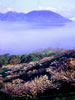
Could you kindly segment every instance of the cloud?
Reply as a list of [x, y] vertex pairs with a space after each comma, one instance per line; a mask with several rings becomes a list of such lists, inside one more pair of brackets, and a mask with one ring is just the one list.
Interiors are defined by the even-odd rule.
[[11, 8], [7, 8], [7, 11], [13, 11], [13, 9]]
[[56, 8], [50, 7], [45, 7], [39, 6], [39, 10], [50, 10], [56, 12], [58, 10]]
[[57, 9], [56, 8], [52, 8], [48, 7], [49, 8], [45, 8], [52, 11], [55, 11], [56, 13]]
[[75, 21], [75, 17], [73, 17], [69, 19], [73, 20], [71, 21]]
[[9, 7], [8, 9], [7, 6], [3, 12], [4, 13], [11, 11], [14, 11], [14, 9]]
[[58, 11], [58, 12], [66, 17], [71, 18], [73, 19], [71, 20], [75, 20], [74, 16], [75, 18], [75, 9], [71, 9], [65, 8]]

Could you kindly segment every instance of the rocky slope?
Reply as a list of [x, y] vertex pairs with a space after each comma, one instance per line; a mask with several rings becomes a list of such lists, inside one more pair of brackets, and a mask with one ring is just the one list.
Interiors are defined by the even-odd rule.
[[[27, 64], [19, 65], [17, 67], [17, 65], [11, 68], [12, 70], [6, 73], [5, 74], [4, 78], [3, 79], [4, 85], [2, 89], [3, 92], [9, 94], [13, 96], [22, 96], [26, 95], [27, 97], [27, 95], [31, 98], [35, 98], [39, 95], [43, 95], [41, 94], [47, 95], [45, 94], [49, 95], [55, 91], [55, 93], [53, 95], [56, 93], [57, 94], [63, 93], [65, 94], [71, 92], [75, 92], [74, 89], [75, 91], [75, 50], [69, 50], [67, 51], [66, 51], [58, 55], [50, 57], [45, 58], [39, 61], [33, 62], [31, 62]], [[5, 65], [4, 67], [6, 67]], [[69, 93], [68, 95], [70, 95]], [[74, 93], [73, 95], [75, 95]]]

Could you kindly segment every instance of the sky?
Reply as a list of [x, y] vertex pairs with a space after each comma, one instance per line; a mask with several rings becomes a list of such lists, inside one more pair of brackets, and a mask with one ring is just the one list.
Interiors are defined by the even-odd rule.
[[51, 10], [59, 13], [65, 16], [70, 17], [75, 17], [75, 13], [74, 15], [75, 11], [75, 0], [0, 0], [0, 12], [4, 12], [2, 13], [9, 11], [25, 12], [28, 12], [34, 10]]

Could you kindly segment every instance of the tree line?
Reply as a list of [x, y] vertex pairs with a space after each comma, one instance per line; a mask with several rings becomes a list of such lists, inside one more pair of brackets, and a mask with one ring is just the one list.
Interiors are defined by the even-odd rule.
[[0, 55], [0, 67], [2, 67], [4, 65], [8, 65], [9, 64], [13, 65], [17, 64], [28, 63], [32, 61], [38, 61], [43, 58], [45, 57], [49, 57], [50, 56], [55, 55], [63, 51], [63, 49], [51, 49], [53, 50], [48, 49], [47, 50], [37, 51], [39, 52], [34, 52], [30, 54], [16, 55], [11, 55], [7, 53], [8, 54]]

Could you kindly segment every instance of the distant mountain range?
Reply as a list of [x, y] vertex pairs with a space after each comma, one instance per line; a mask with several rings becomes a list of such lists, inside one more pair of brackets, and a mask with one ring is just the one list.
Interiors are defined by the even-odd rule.
[[51, 11], [45, 10], [40, 10], [38, 11], [32, 11], [28, 13], [22, 13], [12, 12], [8, 12], [4, 14], [2, 13], [0, 13], [0, 20], [3, 21], [19, 21], [28, 22], [41, 23], [66, 23], [72, 21], [62, 16], [61, 15]]

